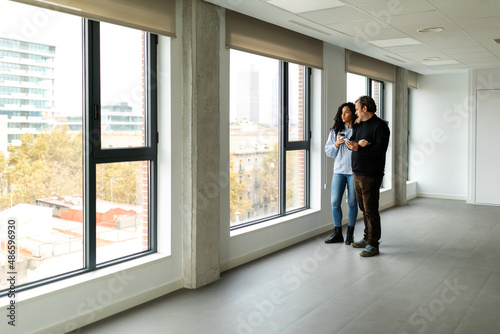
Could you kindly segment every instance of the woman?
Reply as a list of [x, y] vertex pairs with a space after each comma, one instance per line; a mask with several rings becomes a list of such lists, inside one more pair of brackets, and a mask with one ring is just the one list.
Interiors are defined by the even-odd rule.
[[335, 243], [344, 241], [342, 233], [342, 216], [341, 202], [347, 185], [348, 219], [348, 225], [345, 243], [349, 246], [353, 241], [353, 236], [355, 223], [357, 218], [358, 210], [354, 182], [354, 177], [351, 166], [351, 152], [346, 146], [345, 141], [352, 136], [353, 126], [357, 117], [355, 113], [355, 105], [351, 102], [347, 102], [340, 106], [334, 119], [334, 124], [330, 132], [329, 137], [325, 145], [325, 152], [329, 158], [335, 158], [334, 165], [334, 173], [332, 178], [331, 195], [331, 200], [332, 212], [334, 223], [334, 232], [329, 238], [325, 240], [325, 243]]

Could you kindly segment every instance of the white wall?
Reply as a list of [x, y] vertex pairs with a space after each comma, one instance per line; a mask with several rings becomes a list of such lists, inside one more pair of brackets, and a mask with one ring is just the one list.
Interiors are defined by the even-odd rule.
[[468, 203], [479, 204], [500, 205], [500, 198], [498, 195], [498, 189], [500, 182], [497, 178], [491, 178], [491, 175], [496, 173], [500, 165], [500, 150], [498, 145], [492, 145], [497, 139], [498, 135], [495, 130], [498, 128], [499, 112], [498, 107], [500, 96], [500, 68], [494, 68], [490, 69], [470, 70], [470, 86], [469, 95], [472, 96], [470, 107], [471, 122], [469, 128], [469, 176]]
[[409, 142], [410, 147], [409, 176], [410, 181], [417, 181], [417, 196], [456, 199], [466, 199], [467, 195], [468, 153], [468, 123], [469, 119], [468, 104], [468, 74], [464, 73], [454, 74], [418, 76], [418, 89], [412, 90], [409, 124], [410, 135]]

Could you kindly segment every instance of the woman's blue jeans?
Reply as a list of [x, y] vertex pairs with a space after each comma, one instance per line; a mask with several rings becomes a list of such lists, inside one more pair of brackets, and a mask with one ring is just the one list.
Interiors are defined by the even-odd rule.
[[331, 194], [331, 199], [332, 213], [335, 227], [342, 227], [342, 221], [343, 215], [342, 213], [341, 204], [344, 192], [347, 185], [348, 218], [350, 227], [355, 225], [358, 213], [358, 207], [356, 197], [354, 178], [354, 175], [342, 174], [334, 174], [332, 179]]

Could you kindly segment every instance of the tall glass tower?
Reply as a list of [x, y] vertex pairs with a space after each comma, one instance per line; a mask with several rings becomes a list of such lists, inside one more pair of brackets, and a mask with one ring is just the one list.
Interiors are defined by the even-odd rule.
[[21, 134], [28, 133], [37, 133], [50, 130], [54, 122], [54, 69], [56, 48], [53, 46], [5, 38], [0, 36], [0, 151], [7, 155], [7, 144], [18, 144]]

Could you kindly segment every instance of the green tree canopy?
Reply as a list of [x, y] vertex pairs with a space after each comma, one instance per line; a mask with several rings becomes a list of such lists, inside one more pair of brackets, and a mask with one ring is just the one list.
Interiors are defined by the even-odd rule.
[[[83, 157], [82, 132], [74, 133], [69, 132], [67, 127], [55, 127], [49, 132], [38, 134], [23, 134], [20, 138], [21, 145], [8, 145], [8, 157], [0, 152], [0, 209], [3, 210], [21, 203], [30, 204], [35, 204], [37, 199], [53, 197], [83, 194]], [[110, 201], [112, 195], [114, 202], [130, 204], [141, 204], [142, 184], [141, 178], [143, 162], [126, 162], [122, 163], [97, 165], [97, 198]]]

